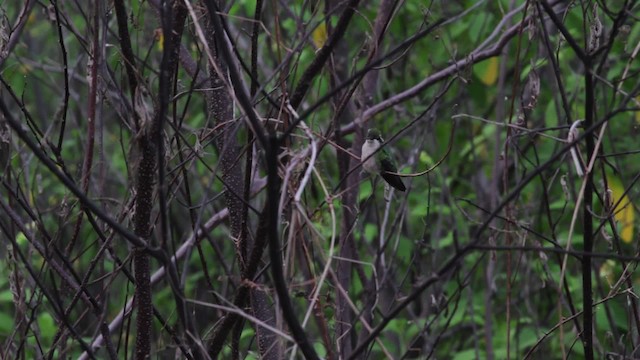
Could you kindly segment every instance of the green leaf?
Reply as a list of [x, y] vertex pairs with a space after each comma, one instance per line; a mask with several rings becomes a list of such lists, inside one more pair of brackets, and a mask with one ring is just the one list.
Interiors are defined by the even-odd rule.
[[378, 232], [378, 228], [375, 224], [369, 223], [368, 222], [365, 226], [364, 231], [364, 236], [365, 240], [369, 243], [373, 243], [376, 241], [373, 241], [377, 238]]
[[38, 315], [37, 321], [40, 331], [42, 335], [45, 339], [51, 339], [56, 335], [57, 327], [53, 318], [49, 313], [43, 312]]
[[372, 194], [372, 186], [371, 181], [366, 180], [361, 182], [360, 187], [359, 197], [358, 198], [359, 202], [361, 202], [369, 198]]
[[484, 359], [486, 355], [484, 351], [477, 351], [474, 349], [467, 349], [469, 350], [464, 350], [460, 352], [455, 353], [452, 358], [452, 360], [467, 360]]

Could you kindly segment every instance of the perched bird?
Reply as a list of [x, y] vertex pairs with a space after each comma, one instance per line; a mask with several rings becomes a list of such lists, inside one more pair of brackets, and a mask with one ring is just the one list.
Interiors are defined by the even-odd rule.
[[[384, 142], [378, 130], [374, 128], [370, 128], [367, 133], [366, 139], [362, 146], [361, 155], [361, 159], [364, 161], [363, 166], [364, 170], [371, 174], [380, 174], [385, 181], [391, 186], [400, 191], [406, 191], [406, 188], [399, 175], [393, 174], [397, 172], [397, 168], [390, 154], [383, 147], [381, 150], [377, 151]], [[371, 156], [372, 155], [375, 151], [375, 155]]]

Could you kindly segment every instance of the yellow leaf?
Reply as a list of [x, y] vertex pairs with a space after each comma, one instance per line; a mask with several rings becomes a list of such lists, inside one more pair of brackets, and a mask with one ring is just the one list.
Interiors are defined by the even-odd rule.
[[[640, 123], [640, 111], [635, 111], [635, 119], [637, 123]], [[635, 97], [636, 107], [640, 107], [640, 96]]]
[[599, 272], [600, 277], [605, 279], [610, 286], [612, 286], [615, 282], [615, 265], [616, 263], [612, 260], [608, 259], [610, 260], [604, 261], [600, 267]]
[[327, 32], [326, 25], [323, 21], [312, 33], [312, 39], [314, 46], [318, 49], [322, 48], [326, 42], [328, 38]]
[[158, 45], [159, 51], [163, 51], [164, 41], [164, 36], [163, 32], [161, 28], [157, 28], [154, 32], [154, 34], [155, 38], [158, 43]]
[[614, 211], [614, 217], [618, 225], [618, 230], [621, 238], [625, 243], [629, 243], [633, 240], [634, 230], [634, 226], [635, 210], [627, 195], [622, 196], [625, 189], [620, 180], [613, 176], [607, 176], [607, 180], [609, 187], [612, 192], [612, 200], [614, 205], [618, 204], [613, 211]]
[[488, 86], [493, 85], [496, 83], [498, 76], [499, 61], [498, 57], [492, 57], [488, 59], [487, 58], [486, 62], [480, 63], [484, 65], [484, 69], [482, 69], [478, 75], [480, 79], [484, 84]]
[[26, 74], [30, 73], [32, 69], [31, 65], [25, 64], [21, 64], [20, 66], [19, 64], [18, 71], [22, 74]]

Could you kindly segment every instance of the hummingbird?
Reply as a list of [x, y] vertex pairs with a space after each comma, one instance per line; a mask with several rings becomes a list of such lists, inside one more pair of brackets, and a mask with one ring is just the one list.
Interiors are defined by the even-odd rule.
[[[371, 174], [380, 174], [385, 181], [391, 186], [400, 191], [406, 191], [406, 188], [402, 181], [400, 176], [395, 174], [397, 172], [397, 168], [391, 155], [383, 148], [378, 151], [384, 141], [381, 136], [380, 132], [375, 128], [370, 128], [367, 133], [366, 139], [362, 146], [361, 155], [361, 159], [364, 161], [363, 166], [364, 170]], [[371, 156], [374, 152], [376, 153], [372, 156]]]

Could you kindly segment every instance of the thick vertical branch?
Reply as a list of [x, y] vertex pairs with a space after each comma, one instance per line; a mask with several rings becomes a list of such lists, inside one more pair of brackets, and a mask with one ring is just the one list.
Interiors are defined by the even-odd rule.
[[[136, 190], [134, 228], [135, 234], [148, 241], [151, 234], [150, 218], [153, 206], [153, 192], [156, 180], [156, 166], [159, 186], [161, 245], [166, 245], [166, 201], [164, 193], [164, 145], [162, 134], [164, 119], [168, 112], [171, 88], [170, 83], [176, 71], [180, 38], [186, 17], [186, 10], [178, 3], [174, 18], [172, 5], [165, 3], [159, 13], [167, 40], [161, 63], [159, 93], [157, 105], [152, 114], [147, 113], [148, 109], [142, 97], [143, 89], [139, 85], [135, 90], [136, 107], [140, 128], [136, 138], [141, 158], [136, 176]], [[150, 351], [150, 340], [153, 309], [151, 294], [149, 256], [145, 248], [137, 247], [134, 250], [134, 264], [136, 285], [137, 317], [136, 358], [141, 359], [148, 358]], [[183, 301], [183, 297], [172, 263], [166, 262], [169, 278], [175, 297], [179, 317], [185, 328], [194, 333], [193, 329]], [[193, 352], [197, 350], [192, 346]]]
[[[247, 225], [248, 221], [248, 210], [247, 206], [251, 164], [252, 160], [251, 155], [252, 130], [248, 127], [246, 129], [249, 146], [245, 169], [246, 177], [238, 163], [241, 157], [241, 148], [237, 139], [239, 124], [234, 119], [232, 95], [226, 85], [229, 77], [229, 70], [235, 65], [222, 56], [222, 52], [227, 49], [226, 38], [222, 32], [215, 32], [213, 28], [213, 22], [218, 19], [211, 19], [206, 36], [218, 70], [211, 65], [210, 70], [211, 91], [206, 94], [207, 109], [218, 130], [216, 145], [219, 155], [220, 167], [225, 188], [225, 201], [229, 211], [229, 217], [232, 237], [236, 240], [236, 250], [242, 272], [246, 274], [247, 256], [252, 246], [248, 241]], [[270, 307], [267, 295], [259, 289], [250, 289], [251, 310], [256, 317], [269, 324], [275, 325], [273, 311]], [[259, 348], [263, 357], [276, 359], [281, 356], [279, 346], [272, 346], [277, 339], [273, 333], [257, 328]], [[216, 342], [228, 333], [228, 329], [220, 329]], [[256, 42], [253, 53], [257, 53], [257, 21], [253, 36]], [[230, 319], [228, 324], [234, 323], [239, 319], [233, 315]], [[258, 20], [260, 15], [260, 8], [256, 7], [256, 14]], [[258, 279], [249, 278], [250, 282]], [[257, 59], [251, 62], [257, 64]], [[255, 92], [256, 85], [253, 86]]]
[[[268, 222], [267, 215], [267, 209], [266, 204], [261, 213], [255, 237], [255, 243], [252, 252], [248, 259], [246, 267], [242, 274], [242, 279], [253, 279], [257, 271], [265, 248], [267, 243], [267, 232]], [[239, 314], [233, 313], [228, 313], [217, 328], [210, 342], [208, 353], [213, 358], [217, 358], [223, 346], [225, 340], [228, 334], [240, 318]], [[243, 284], [238, 289], [233, 302], [235, 307], [242, 308], [246, 305], [249, 294], [249, 289], [248, 284]]]
[[[242, 169], [238, 164], [240, 157], [240, 151], [239, 144], [236, 140], [237, 136], [238, 123], [233, 121], [234, 117], [232, 96], [227, 85], [228, 73], [228, 66], [234, 66], [223, 61], [219, 55], [219, 49], [223, 44], [225, 38], [223, 34], [216, 34], [212, 26], [212, 18], [208, 22], [206, 32], [207, 42], [216, 63], [215, 67], [210, 64], [209, 69], [210, 90], [205, 93], [208, 117], [217, 131], [215, 144], [218, 152], [220, 168], [225, 189], [224, 197], [229, 213], [229, 218], [232, 238], [236, 240], [236, 253], [240, 263], [241, 269], [245, 269], [247, 249], [243, 233], [244, 213], [245, 203], [237, 197], [239, 193], [241, 188], [244, 192], [245, 187]], [[221, 8], [219, 2], [217, 8]], [[216, 66], [220, 71], [220, 73], [216, 70]]]
[[[247, 127], [247, 131], [244, 190], [243, 196], [244, 200], [242, 215], [242, 227], [238, 244], [245, 257], [248, 256], [248, 249], [253, 249], [253, 251], [260, 251], [256, 248], [263, 245], [255, 243], [250, 248], [250, 243], [247, 241], [249, 233], [248, 226], [248, 204], [250, 193], [253, 162], [253, 145], [255, 137], [251, 128]], [[259, 53], [258, 41], [262, 12], [263, 0], [257, 0], [255, 10], [251, 41], [251, 79], [250, 94], [253, 99], [258, 89], [258, 51]], [[256, 327], [256, 334], [259, 350], [263, 359], [268, 360], [276, 360], [281, 358], [283, 350], [280, 342], [276, 334], [261, 327]], [[251, 289], [250, 294], [251, 307], [253, 312], [256, 317], [270, 324], [275, 324], [274, 309], [271, 307], [268, 295], [259, 289]], [[238, 326], [240, 329], [243, 322], [239, 322]]]
[[137, 88], [137, 82], [135, 59], [131, 44], [127, 22], [127, 16], [125, 6], [123, 0], [114, 0], [114, 7], [115, 9], [118, 27], [118, 34], [120, 38], [120, 44], [124, 59], [124, 63], [128, 78], [131, 97], [133, 98], [135, 89]]
[[[141, 360], [147, 359], [150, 354], [151, 324], [153, 313], [150, 282], [150, 268], [148, 255], [143, 247], [135, 247], [133, 256], [134, 272], [136, 284], [136, 290], [135, 297], [137, 306], [136, 331], [136, 359]], [[134, 222], [134, 231], [139, 237], [148, 241], [150, 233], [150, 221], [155, 173], [155, 166], [156, 152], [152, 142], [145, 136], [139, 140], [138, 146], [140, 150], [141, 157], [136, 178], [136, 192]]]
[[277, 166], [279, 141], [273, 136], [267, 141], [263, 133], [258, 132], [262, 128], [258, 122], [248, 96], [236, 68], [231, 66], [233, 62], [231, 52], [226, 43], [224, 36], [225, 32], [218, 11], [218, 7], [215, 1], [210, 0], [205, 2], [215, 34], [221, 57], [228, 65], [229, 76], [240, 105], [257, 133], [255, 134], [265, 148], [265, 155], [267, 163], [268, 182], [267, 211], [268, 224], [267, 229], [271, 259], [271, 266], [274, 279], [273, 279], [284, 316], [297, 343], [307, 358], [316, 359], [317, 355], [309, 343], [303, 330], [295, 316], [282, 271], [282, 261], [279, 254], [278, 233], [278, 202], [280, 187], [280, 181]]
[[[209, 60], [216, 62], [216, 66], [210, 68], [211, 92], [206, 94], [207, 108], [209, 114], [219, 126], [219, 135], [216, 143], [219, 155], [223, 181], [226, 187], [225, 198], [230, 214], [232, 236], [238, 240], [236, 247], [242, 273], [242, 278], [255, 281], [254, 277], [266, 243], [266, 212], [262, 213], [253, 248], [245, 241], [247, 234], [243, 234], [242, 229], [246, 226], [245, 207], [240, 190], [248, 184], [243, 184], [242, 168], [237, 166], [240, 150], [236, 138], [237, 123], [233, 121], [232, 97], [227, 83], [230, 79], [235, 93], [244, 112], [252, 124], [256, 137], [264, 144], [264, 135], [253, 111], [252, 106], [234, 66], [231, 51], [227, 46], [225, 34], [220, 17], [217, 13], [219, 7], [217, 1], [206, 1], [209, 18], [209, 28], [207, 29], [206, 40], [214, 58]], [[273, 323], [273, 314], [267, 311], [268, 303], [266, 295], [258, 290], [252, 290], [245, 286], [240, 286], [233, 303], [240, 307], [244, 307], [250, 295], [253, 306], [252, 310], [257, 318], [269, 323]], [[209, 352], [210, 356], [217, 357], [228, 334], [240, 318], [235, 314], [227, 314], [218, 327], [210, 343]], [[271, 345], [262, 339], [261, 331], [258, 331], [258, 340], [263, 357], [267, 355], [262, 351]], [[250, 250], [251, 255], [247, 262], [246, 255]], [[270, 351], [277, 356], [277, 352]]]
[[[144, 247], [138, 246], [134, 248], [133, 257], [134, 275], [136, 286], [135, 301], [136, 299], [137, 312], [136, 358], [141, 360], [147, 358], [150, 353], [150, 335], [153, 312], [151, 296], [149, 259]], [[139, 140], [137, 145], [140, 151], [140, 162], [135, 181], [136, 194], [134, 220], [133, 218], [134, 233], [141, 238], [148, 241], [150, 232], [150, 219], [151, 213], [156, 154], [152, 144], [147, 137], [143, 136]], [[135, 91], [142, 91], [138, 87], [135, 61], [128, 29], [125, 5], [122, 0], [115, 0], [114, 5], [116, 12], [120, 45], [125, 61], [125, 66], [128, 76], [130, 90], [132, 99], [136, 98]], [[133, 115], [137, 131], [139, 128], [139, 120], [138, 115], [135, 111]]]

